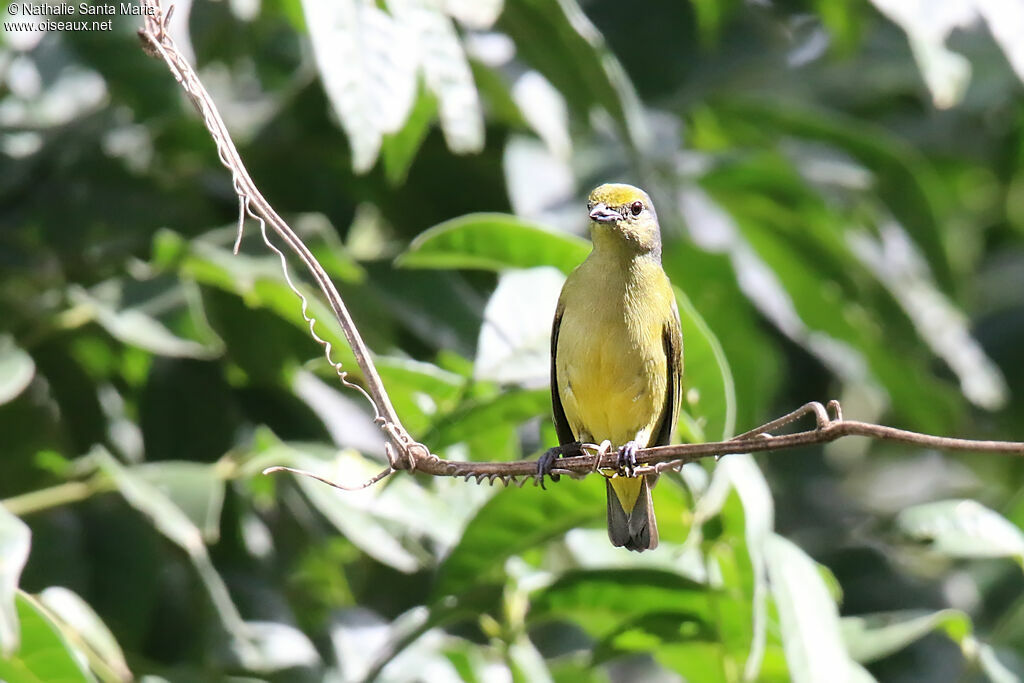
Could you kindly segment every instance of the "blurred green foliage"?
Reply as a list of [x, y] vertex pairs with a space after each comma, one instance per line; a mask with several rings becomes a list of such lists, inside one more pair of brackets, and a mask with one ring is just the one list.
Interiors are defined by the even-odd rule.
[[[139, 50], [136, 19], [116, 16], [111, 32], [0, 32], [0, 680], [10, 681], [402, 680], [1017, 681], [1024, 675], [1024, 463], [1013, 457], [935, 452], [850, 439], [800, 453], [726, 457], [664, 476], [655, 493], [663, 546], [640, 556], [609, 547], [600, 478], [507, 488], [400, 473], [367, 491], [338, 492], [312, 480], [259, 474], [270, 464], [305, 468], [339, 481], [360, 482], [381, 469], [385, 443], [360, 395], [342, 389], [314, 341], [277, 260], [248, 222], [240, 255], [232, 255], [238, 201], [206, 130], [164, 66]], [[1024, 108], [1009, 5], [947, 1], [932, 15], [888, 0], [785, 2], [652, 1], [629, 13], [613, 0], [238, 0], [178, 4], [172, 34], [197, 66], [259, 187], [322, 261], [349, 305], [406, 428], [445, 457], [501, 461], [532, 456], [555, 442], [546, 391], [549, 318], [563, 276], [586, 255], [584, 197], [595, 183], [618, 180], [641, 184], [655, 198], [684, 323], [687, 391], [680, 438], [712, 441], [747, 429], [811, 400], [841, 398], [848, 416], [944, 435], [1024, 441]], [[326, 307], [293, 264], [319, 332], [358, 382], [352, 355]]]

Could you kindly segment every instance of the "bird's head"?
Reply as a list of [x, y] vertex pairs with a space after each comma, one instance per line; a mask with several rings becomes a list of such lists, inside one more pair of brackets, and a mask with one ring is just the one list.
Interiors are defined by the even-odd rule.
[[619, 250], [626, 249], [631, 253], [639, 254], [648, 253], [660, 257], [661, 247], [660, 230], [656, 213], [649, 196], [642, 189], [626, 184], [609, 184], [598, 185], [589, 195], [588, 204], [592, 238], [596, 249], [609, 247]]

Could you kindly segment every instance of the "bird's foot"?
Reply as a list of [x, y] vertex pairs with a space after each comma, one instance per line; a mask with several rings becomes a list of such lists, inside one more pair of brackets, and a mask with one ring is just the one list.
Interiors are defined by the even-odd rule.
[[618, 452], [618, 457], [617, 466], [620, 472], [624, 472], [625, 476], [631, 477], [635, 476], [635, 470], [638, 464], [636, 460], [636, 454], [639, 449], [637, 443], [632, 440], [621, 446]]
[[601, 472], [599, 466], [604, 457], [611, 449], [612, 445], [610, 440], [605, 439], [598, 447], [597, 451], [595, 453], [594, 466], [593, 471]]
[[569, 455], [577, 455], [582, 453], [580, 441], [550, 448], [538, 458], [537, 467], [537, 475], [541, 488], [545, 489], [544, 480], [545, 476], [550, 476], [551, 480], [557, 482], [561, 475], [551, 473], [554, 463], [559, 457]]

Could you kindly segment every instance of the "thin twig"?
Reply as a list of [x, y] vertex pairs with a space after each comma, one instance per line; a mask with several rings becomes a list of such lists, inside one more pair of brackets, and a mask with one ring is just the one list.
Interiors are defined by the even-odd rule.
[[[415, 468], [418, 463], [413, 456], [430, 458], [429, 450], [415, 442], [401, 423], [380, 378], [369, 352], [334, 284], [304, 243], [276, 212], [259, 191], [246, 169], [215, 105], [192, 67], [178, 49], [166, 30], [173, 6], [165, 13], [159, 0], [140, 0], [144, 10], [144, 28], [139, 31], [146, 53], [163, 59], [198, 111], [216, 144], [220, 160], [232, 173], [234, 187], [239, 199], [239, 236], [235, 246], [237, 251], [246, 214], [258, 221], [268, 246], [276, 250], [264, 233], [268, 224], [306, 266], [328, 301], [351, 348], [375, 411], [375, 421], [392, 440], [387, 449], [392, 468]], [[307, 314], [307, 300], [291, 281], [282, 254], [282, 263], [288, 284], [301, 299], [303, 315], [315, 340], [323, 346], [329, 363], [335, 368], [342, 382], [353, 388], [363, 389], [348, 380], [346, 372], [331, 357], [330, 343], [317, 336], [314, 328], [316, 320]]]
[[[364, 483], [352, 486], [332, 482], [310, 472], [284, 467], [268, 467], [263, 473], [286, 471], [314, 478], [339, 489], [352, 490], [371, 486], [401, 468], [436, 476], [462, 477], [468, 480], [522, 484], [531, 479], [537, 482], [537, 460], [483, 463], [445, 460], [430, 452], [426, 446], [415, 441], [402, 425], [379, 376], [372, 359], [335, 286], [310, 251], [260, 193], [245, 168], [218, 111], [190, 64], [182, 55], [165, 29], [173, 7], [164, 12], [159, 0], [139, 0], [145, 9], [145, 27], [139, 31], [146, 53], [162, 59], [196, 107], [217, 146], [219, 158], [232, 174], [234, 187], [239, 198], [239, 231], [236, 252], [247, 215], [258, 221], [265, 243], [280, 257], [286, 281], [301, 301], [302, 312], [314, 340], [320, 344], [343, 384], [363, 392], [375, 409], [375, 421], [391, 440], [386, 446], [390, 467]], [[728, 441], [646, 448], [638, 451], [636, 475], [665, 471], [710, 456], [719, 457], [728, 454], [773, 451], [826, 443], [852, 435], [950, 451], [970, 451], [1024, 455], [1024, 442], [981, 441], [934, 436], [873, 424], [843, 419], [841, 408], [836, 400], [824, 406], [816, 401]], [[265, 230], [269, 225], [306, 266], [329, 303], [351, 347], [366, 389], [351, 382], [340, 364], [331, 359], [331, 345], [315, 332], [315, 319], [308, 315], [306, 298], [291, 280], [284, 255], [270, 240]], [[599, 469], [616, 469], [618, 455], [591, 443], [583, 446], [588, 454], [560, 458], [550, 474], [582, 477]], [[812, 413], [815, 417], [816, 428], [778, 436], [770, 433]]]

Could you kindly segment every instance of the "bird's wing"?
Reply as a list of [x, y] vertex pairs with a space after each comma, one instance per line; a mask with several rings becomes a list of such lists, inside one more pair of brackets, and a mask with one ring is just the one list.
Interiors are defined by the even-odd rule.
[[567, 420], [558, 389], [557, 364], [557, 349], [560, 326], [564, 310], [564, 305], [560, 299], [554, 318], [551, 336], [551, 357], [550, 378], [553, 414], [553, 419], [560, 445], [572, 443], [577, 440]]
[[678, 420], [680, 410], [682, 390], [683, 356], [683, 346], [680, 321], [677, 307], [673, 301], [671, 316], [663, 328], [663, 344], [666, 356], [666, 366], [667, 378], [665, 404], [663, 409], [661, 422], [650, 445], [667, 445], [671, 443], [673, 430]]

